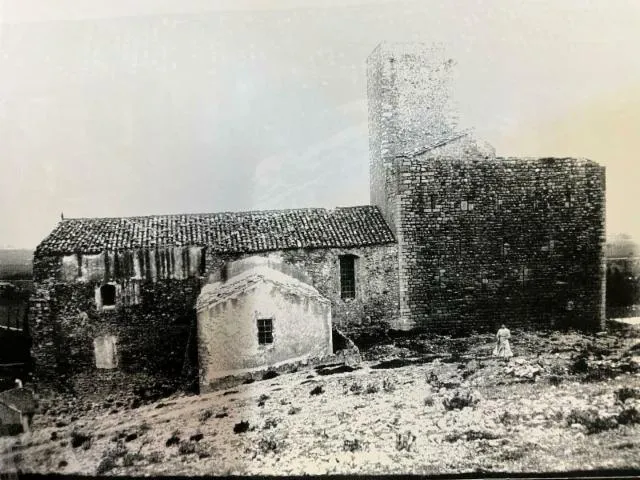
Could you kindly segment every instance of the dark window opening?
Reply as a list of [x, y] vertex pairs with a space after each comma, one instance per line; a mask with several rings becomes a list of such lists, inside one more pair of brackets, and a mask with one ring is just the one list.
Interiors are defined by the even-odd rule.
[[430, 206], [431, 210], [435, 210], [436, 208], [437, 202], [436, 195], [432, 194], [430, 196]]
[[202, 247], [200, 250], [200, 256], [199, 273], [200, 275], [204, 275], [206, 271], [206, 247]]
[[115, 306], [116, 289], [114, 285], [106, 284], [100, 287], [100, 293], [102, 302], [102, 306]]
[[273, 344], [273, 318], [268, 318], [266, 319], [257, 319], [258, 335], [258, 340], [260, 345]]
[[344, 298], [355, 298], [355, 256], [349, 255], [340, 256], [340, 275], [341, 297]]
[[226, 262], [222, 267], [220, 273], [221, 277], [221, 281], [226, 282], [228, 279], [228, 265]]
[[572, 191], [571, 193], [570, 191], [566, 193], [565, 205], [568, 207], [569, 205], [570, 207], [573, 202], [573, 198]]

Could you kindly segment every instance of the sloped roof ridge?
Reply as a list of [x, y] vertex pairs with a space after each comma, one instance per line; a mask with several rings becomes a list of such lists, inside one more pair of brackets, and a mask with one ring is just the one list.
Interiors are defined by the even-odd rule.
[[362, 205], [327, 207], [305, 207], [277, 209], [232, 210], [209, 212], [183, 213], [154, 214], [146, 215], [114, 216], [112, 217], [65, 217], [61, 222], [72, 220], [111, 220], [138, 219], [157, 218], [193, 216], [193, 217], [202, 216], [233, 215], [267, 214], [293, 212], [318, 211], [323, 211], [330, 212], [336, 210], [358, 209], [371, 208], [377, 208], [376, 206], [364, 204]]
[[315, 287], [281, 271], [265, 265], [259, 265], [235, 275], [226, 281], [221, 281], [205, 285], [199, 295], [196, 308], [200, 310], [203, 308], [216, 305], [227, 299], [243, 293], [255, 285], [260, 282], [266, 282], [274, 284], [282, 288], [290, 290], [296, 290], [325, 302], [331, 302], [319, 292]]
[[220, 212], [197, 214], [175, 214], [128, 217], [116, 217], [63, 219], [36, 249], [35, 255], [48, 254], [96, 253], [110, 251], [178, 246], [207, 246], [218, 252], [237, 253], [263, 252], [299, 248], [347, 248], [361, 246], [381, 245], [395, 242], [394, 235], [377, 205], [361, 205], [330, 208], [302, 208], [278, 210], [260, 210], [233, 212]]

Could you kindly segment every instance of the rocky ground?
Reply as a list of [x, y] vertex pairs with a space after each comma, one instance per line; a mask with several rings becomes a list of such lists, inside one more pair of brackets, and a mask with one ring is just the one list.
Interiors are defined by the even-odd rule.
[[347, 474], [497, 472], [530, 472], [602, 469], [640, 469], [640, 327], [615, 325], [604, 335], [514, 332], [512, 347], [516, 356], [508, 363], [490, 357], [494, 339], [489, 335], [474, 335], [463, 339], [423, 336], [396, 339], [392, 344], [378, 345], [367, 351], [361, 369], [335, 366], [300, 371], [200, 396], [178, 395], [136, 408], [119, 405], [99, 405], [87, 412], [74, 412], [72, 406], [63, 413], [37, 415], [33, 432], [14, 438], [0, 438], [2, 467], [26, 472], [125, 475], [308, 474]]

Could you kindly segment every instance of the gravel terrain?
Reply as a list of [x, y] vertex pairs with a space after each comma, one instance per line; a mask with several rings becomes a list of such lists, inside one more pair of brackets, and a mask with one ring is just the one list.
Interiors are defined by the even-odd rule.
[[612, 324], [606, 334], [512, 332], [514, 358], [507, 362], [489, 357], [494, 343], [491, 335], [474, 335], [460, 339], [417, 335], [368, 349], [360, 369], [335, 366], [304, 370], [204, 395], [177, 395], [136, 408], [111, 403], [80, 409], [71, 399], [65, 414], [44, 413], [36, 417], [33, 432], [12, 438], [0, 438], [0, 469], [27, 472], [119, 475], [316, 474], [454, 473], [467, 472], [534, 472], [602, 469], [640, 469], [640, 326]]

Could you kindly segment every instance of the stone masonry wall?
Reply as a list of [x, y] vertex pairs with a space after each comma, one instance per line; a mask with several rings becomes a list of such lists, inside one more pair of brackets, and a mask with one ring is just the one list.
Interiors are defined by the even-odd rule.
[[397, 223], [398, 207], [396, 194], [394, 164], [398, 157], [412, 155], [457, 133], [457, 119], [451, 93], [454, 62], [446, 57], [441, 49], [420, 44], [397, 44], [381, 43], [367, 59], [367, 87], [369, 122], [371, 204], [379, 207], [394, 232]]
[[[185, 385], [190, 379], [184, 377], [185, 369], [192, 368], [194, 359], [191, 353], [196, 351], [195, 332], [195, 304], [201, 285], [201, 278], [141, 280], [137, 283], [138, 301], [128, 304], [118, 301], [115, 309], [101, 309], [96, 300], [96, 288], [106, 281], [125, 284], [128, 280], [111, 276], [82, 281], [63, 281], [65, 274], [61, 257], [36, 258], [34, 262], [36, 281], [36, 292], [32, 298], [30, 312], [30, 328], [33, 340], [32, 352], [37, 380], [46, 383], [55, 383], [84, 396], [103, 396], [111, 390], [130, 390], [161, 385], [166, 389]], [[94, 351], [94, 339], [112, 335], [116, 337], [117, 369], [96, 369]], [[195, 369], [190, 373], [195, 381]]]
[[424, 327], [434, 331], [495, 329], [501, 322], [513, 326], [575, 327], [599, 329], [604, 319], [604, 169], [593, 162], [577, 159], [503, 159], [434, 157], [426, 158], [403, 159], [398, 165], [400, 180], [402, 247], [401, 254], [400, 289], [405, 295], [408, 326]]
[[383, 44], [374, 49], [367, 62], [370, 147], [370, 202], [379, 207], [397, 238], [399, 291], [399, 329], [421, 327], [442, 331], [494, 328], [502, 321], [508, 324], [558, 326], [569, 324], [598, 328], [604, 318], [604, 169], [593, 162], [570, 159], [496, 159], [492, 147], [476, 141], [467, 133], [460, 130], [455, 101], [452, 97], [455, 74], [454, 63], [438, 48], [420, 44]]
[[[332, 333], [330, 303], [313, 289], [283, 275], [276, 275], [272, 278], [267, 270], [263, 279], [248, 286], [241, 279], [235, 286], [240, 290], [234, 290], [232, 278], [226, 298], [213, 297], [208, 303], [207, 297], [199, 303], [198, 312], [199, 360], [200, 366], [200, 390], [205, 392], [211, 382], [223, 377], [303, 360], [323, 358], [332, 354]], [[260, 317], [272, 319], [272, 343], [259, 345], [257, 321]]]
[[[158, 268], [152, 266], [168, 255], [142, 253], [142, 260], [128, 265], [123, 259], [132, 255], [119, 255], [119, 269], [114, 269], [113, 255], [88, 255], [76, 260], [69, 256], [34, 256], [34, 292], [30, 301], [29, 321], [36, 378], [41, 383], [63, 386], [85, 396], [104, 396], [112, 390], [134, 390], [161, 384], [165, 390], [196, 380], [197, 353], [195, 304], [205, 278], [200, 273], [218, 274], [225, 262], [251, 255], [223, 255], [206, 251], [200, 272], [186, 271], [200, 261], [183, 262], [183, 272], [174, 270], [176, 265]], [[331, 301], [333, 323], [347, 332], [355, 334], [366, 332], [370, 326], [393, 322], [398, 317], [397, 252], [395, 243], [383, 246], [346, 249], [306, 249], [265, 252], [260, 255], [275, 256], [300, 268], [310, 276], [314, 286]], [[340, 299], [339, 257], [343, 254], [356, 254], [356, 299]], [[117, 367], [113, 369], [98, 369], [95, 364], [94, 339], [108, 336], [116, 337]], [[104, 283], [116, 285], [117, 295], [115, 308], [102, 309], [97, 292]], [[138, 263], [143, 267], [149, 264], [154, 268], [135, 268]]]
[[[293, 265], [309, 275], [312, 284], [320, 293], [331, 301], [332, 320], [333, 324], [349, 335], [358, 336], [365, 333], [372, 326], [395, 323], [399, 316], [397, 253], [397, 246], [393, 244], [379, 246], [339, 249], [298, 249], [242, 255], [223, 255], [207, 251], [207, 272], [217, 273], [226, 261], [235, 260], [252, 255], [273, 256], [282, 261]], [[339, 255], [356, 254], [356, 299], [342, 299], [340, 293]]]

